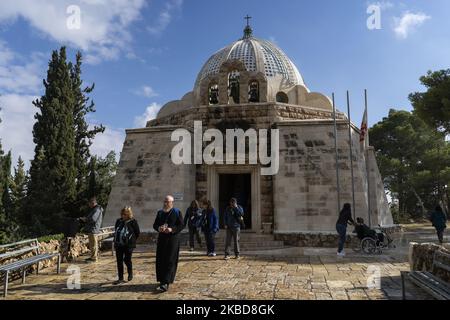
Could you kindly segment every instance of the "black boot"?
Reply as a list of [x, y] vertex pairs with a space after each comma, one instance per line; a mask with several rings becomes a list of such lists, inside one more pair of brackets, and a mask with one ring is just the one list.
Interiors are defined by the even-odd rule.
[[113, 282], [113, 285], [119, 285], [124, 283], [126, 282], [122, 279], [118, 279], [117, 281]]
[[169, 288], [169, 285], [167, 284], [160, 284], [160, 285], [157, 289], [159, 290], [157, 291], [163, 292], [167, 292]]

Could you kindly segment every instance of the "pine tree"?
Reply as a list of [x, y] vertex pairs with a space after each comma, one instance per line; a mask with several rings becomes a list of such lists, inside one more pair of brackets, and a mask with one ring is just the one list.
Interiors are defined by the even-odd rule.
[[59, 231], [62, 218], [68, 215], [76, 196], [75, 136], [74, 129], [74, 96], [71, 75], [71, 66], [67, 63], [66, 50], [63, 46], [59, 51], [54, 51], [50, 61], [46, 80], [44, 80], [45, 91], [44, 95], [33, 103], [39, 110], [35, 116], [36, 122], [33, 129], [35, 148], [35, 157], [31, 164], [30, 175], [30, 182], [28, 186], [27, 214], [33, 217], [31, 221], [39, 223], [32, 223], [31, 228], [35, 233], [44, 234]]
[[13, 203], [11, 197], [11, 187], [10, 189], [11, 181], [11, 167], [12, 155], [10, 151], [7, 155], [3, 157], [2, 162], [2, 167], [1, 169], [3, 173], [2, 189], [2, 193], [1, 200], [5, 215], [6, 219], [11, 219], [13, 216]]
[[86, 96], [94, 90], [95, 84], [89, 87], [83, 88], [83, 82], [81, 78], [82, 55], [79, 51], [76, 56], [76, 61], [74, 65], [71, 65], [71, 72], [72, 88], [75, 100], [73, 112], [74, 121], [75, 143], [75, 161], [77, 173], [76, 176], [76, 187], [77, 199], [74, 210], [76, 215], [77, 211], [81, 214], [80, 209], [82, 209], [89, 197], [94, 195], [89, 194], [89, 162], [91, 158], [90, 148], [96, 135], [104, 132], [104, 126], [94, 126], [91, 130], [86, 120], [86, 116], [90, 113], [95, 112], [95, 103]]
[[28, 182], [28, 178], [27, 173], [25, 170], [25, 164], [21, 157], [19, 157], [16, 168], [14, 170], [14, 176], [12, 180], [11, 189], [11, 193], [14, 209], [14, 215], [19, 223], [21, 222], [23, 215], [23, 207], [26, 196], [26, 187]]
[[108, 203], [109, 197], [112, 187], [113, 182], [117, 171], [118, 164], [116, 160], [116, 153], [112, 150], [105, 158], [101, 158], [97, 160], [97, 173], [98, 171], [97, 184], [98, 193], [97, 197], [99, 202], [106, 208]]
[[90, 165], [89, 191], [89, 195], [95, 195], [97, 199], [98, 203], [105, 207], [107, 206], [108, 202], [109, 195], [111, 191], [112, 185], [117, 169], [118, 165], [116, 159], [116, 155], [114, 151], [112, 151], [104, 158], [92, 157]]

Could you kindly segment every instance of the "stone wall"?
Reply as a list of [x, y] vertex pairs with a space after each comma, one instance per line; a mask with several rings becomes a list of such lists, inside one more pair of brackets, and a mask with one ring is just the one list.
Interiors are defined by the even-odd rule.
[[[306, 247], [329, 248], [337, 248], [339, 239], [339, 237], [337, 234], [329, 233], [274, 233], [275, 240], [279, 241], [283, 241], [285, 245], [289, 246], [300, 247]], [[346, 241], [346, 248], [350, 248], [359, 243], [359, 239], [351, 234], [347, 234]]]
[[[252, 103], [254, 104], [230, 105], [222, 105], [206, 107], [194, 107], [178, 113], [156, 119], [148, 122], [147, 128], [162, 126], [183, 126], [192, 127], [194, 121], [202, 121], [205, 126], [214, 126], [218, 123], [224, 120], [247, 120], [254, 124], [254, 128], [269, 128], [274, 122], [294, 120], [321, 119], [332, 119], [333, 114], [329, 111], [307, 107], [275, 103]], [[345, 119], [344, 114], [338, 112], [337, 119]]]
[[369, 147], [366, 154], [367, 158], [367, 162], [369, 170], [369, 174], [371, 183], [368, 187], [369, 189], [372, 225], [378, 225], [387, 226], [394, 225], [393, 217], [392, 216], [384, 187], [383, 180], [376, 161], [375, 151], [373, 147]]
[[[257, 104], [244, 104], [237, 106], [230, 105], [193, 108], [179, 113], [157, 119], [149, 122], [148, 127], [155, 128], [162, 125], [174, 125], [192, 128], [194, 121], [202, 121], [203, 129], [216, 128], [223, 132], [227, 129], [241, 128], [245, 130], [248, 128], [263, 129], [268, 129], [272, 127], [274, 123], [287, 120], [324, 119], [329, 119], [333, 114], [328, 111], [305, 107], [274, 103], [259, 103]], [[262, 229], [262, 224], [274, 224], [274, 210], [273, 195], [274, 191], [273, 177], [261, 176], [260, 181], [260, 220], [261, 226], [258, 226], [254, 229]], [[202, 165], [196, 165], [196, 199], [201, 201], [208, 198], [208, 180], [207, 167]], [[344, 115], [339, 113], [337, 117], [343, 119]]]
[[[439, 250], [448, 254], [450, 254], [450, 249], [431, 243], [411, 243], [410, 245], [409, 258], [411, 271], [425, 271], [430, 272], [434, 274], [440, 278], [445, 280], [450, 283], [450, 272], [437, 268], [433, 269], [433, 259], [436, 251]], [[446, 259], [446, 264], [450, 266], [450, 259]]]
[[165, 127], [161, 128], [151, 128], [139, 130], [129, 130], [125, 141], [116, 177], [114, 181], [105, 214], [104, 225], [114, 225], [120, 214], [121, 209], [126, 206], [131, 206], [143, 232], [152, 230], [157, 211], [162, 207], [165, 196], [170, 194], [177, 197], [175, 205], [181, 209], [187, 208], [195, 196], [195, 165], [174, 165], [171, 159], [172, 148], [177, 142], [171, 142], [171, 134], [178, 127]]
[[[275, 232], [286, 233], [299, 231], [334, 232], [339, 211], [337, 197], [336, 165], [334, 131], [333, 120], [319, 120], [317, 121], [300, 121], [279, 123], [280, 135], [280, 172], [274, 178], [274, 200]], [[356, 208], [353, 208], [355, 217], [363, 217], [368, 225], [367, 175], [365, 156], [360, 147], [358, 130], [352, 127], [353, 161]], [[339, 120], [338, 129], [339, 177], [340, 183], [341, 207], [345, 202], [352, 203], [351, 164], [350, 157], [350, 147], [348, 141], [348, 124]], [[377, 213], [388, 215], [387, 219], [379, 218], [372, 222], [374, 226], [379, 221], [392, 221], [390, 213], [385, 210], [387, 203], [381, 201], [373, 203], [373, 207], [383, 207], [383, 209], [378, 208]], [[381, 184], [377, 181], [372, 183], [372, 189], [379, 188]], [[384, 188], [376, 192], [384, 193]]]
[[[208, 178], [208, 169], [207, 165], [175, 166], [170, 159], [171, 148], [176, 144], [170, 141], [170, 133], [177, 128], [193, 129], [194, 121], [202, 121], [203, 130], [214, 128], [223, 132], [227, 129], [269, 129], [277, 126], [280, 130], [281, 146], [280, 173], [273, 177], [261, 177], [260, 182], [258, 223], [262, 224], [254, 229], [262, 229], [262, 225], [272, 224], [275, 231], [283, 232], [302, 231], [333, 231], [338, 214], [335, 163], [334, 130], [331, 112], [326, 110], [276, 103], [255, 103], [257, 104], [225, 105], [192, 108], [148, 122], [146, 129], [132, 130], [127, 131], [127, 135], [105, 217], [105, 224], [113, 225], [119, 214], [120, 209], [126, 205], [131, 206], [144, 231], [150, 231], [155, 214], [162, 205], [164, 195], [177, 193], [183, 195], [183, 200], [174, 204], [184, 211], [193, 199], [203, 200], [211, 196], [211, 188]], [[371, 182], [372, 225], [381, 224], [386, 225], [392, 222], [380, 175], [372, 152], [367, 157], [360, 149], [358, 128], [353, 127], [352, 135], [356, 196], [356, 216], [362, 217], [369, 223], [368, 208], [369, 203], [366, 164], [372, 166], [370, 172]], [[352, 202], [348, 132], [348, 128], [344, 114], [338, 113], [339, 124], [338, 128], [340, 181], [341, 185], [341, 203]]]
[[[283, 241], [285, 245], [289, 246], [304, 247], [312, 247], [335, 248], [338, 246], [339, 238], [338, 234], [335, 232], [300, 232], [298, 233], [275, 233], [274, 236], [275, 240], [279, 241]], [[347, 235], [346, 248], [351, 248], [356, 245], [360, 243], [360, 241], [353, 232], [353, 227], [349, 226], [347, 231]], [[384, 231], [392, 235], [402, 232], [402, 227], [398, 225], [394, 225], [386, 228], [382, 228]]]

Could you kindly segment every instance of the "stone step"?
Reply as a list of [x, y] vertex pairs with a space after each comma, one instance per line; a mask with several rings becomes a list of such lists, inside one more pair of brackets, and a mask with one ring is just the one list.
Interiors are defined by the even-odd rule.
[[[274, 239], [273, 235], [268, 235], [252, 233], [241, 233], [240, 235], [241, 241], [255, 241], [253, 242], [262, 241], [274, 241]], [[217, 235], [216, 233], [215, 239], [221, 239], [225, 240], [226, 238], [226, 234], [221, 232], [220, 231]], [[183, 239], [188, 239], [189, 235], [188, 234], [184, 234], [182, 235]], [[204, 238], [204, 234], [201, 234], [201, 237]]]
[[[259, 242], [255, 242], [239, 241], [240, 245], [251, 246], [256, 247], [260, 246], [261, 247], [279, 246], [283, 246], [285, 244], [281, 241], [269, 241]], [[216, 246], [225, 245], [225, 241], [219, 241], [215, 240]], [[189, 242], [188, 241], [184, 242], [184, 241], [180, 244], [183, 246], [189, 246]], [[203, 241], [202, 244], [207, 243]], [[233, 242], [230, 243], [233, 245]]]
[[[240, 242], [240, 246], [241, 248], [254, 249], [274, 249], [283, 248], [285, 247], [283, 242], [281, 241], [271, 241], [267, 242]], [[220, 242], [216, 241], [216, 248], [224, 249], [225, 245], [225, 242]], [[189, 248], [189, 243], [187, 242], [183, 242], [182, 245], [183, 248]], [[206, 246], [206, 243], [202, 243], [203, 246]], [[232, 244], [232, 248], [234, 246], [233, 242]], [[197, 243], [196, 246], [198, 247]]]
[[[283, 241], [275, 241], [273, 235], [252, 233], [253, 232], [241, 232], [240, 243], [241, 250], [245, 251], [268, 250], [272, 250], [281, 249], [285, 248]], [[225, 250], [226, 232], [222, 230], [215, 236], [216, 250], [218, 252]], [[184, 234], [181, 243], [183, 249], [189, 249], [188, 234]], [[206, 245], [203, 234], [202, 236], [202, 241], [204, 246]], [[232, 250], [233, 248], [233, 242], [232, 244]]]
[[[247, 252], [258, 251], [262, 251], [277, 250], [283, 249], [287, 248], [283, 246], [263, 247], [251, 247], [241, 246], [240, 248], [242, 253]], [[225, 249], [224, 247], [216, 246], [215, 250], [217, 254], [218, 253], [223, 253]], [[197, 252], [201, 252], [206, 251], [206, 248], [196, 248], [195, 251]], [[182, 247], [181, 249], [185, 251], [189, 251], [189, 247]], [[233, 255], [233, 249], [232, 247], [230, 250]]]

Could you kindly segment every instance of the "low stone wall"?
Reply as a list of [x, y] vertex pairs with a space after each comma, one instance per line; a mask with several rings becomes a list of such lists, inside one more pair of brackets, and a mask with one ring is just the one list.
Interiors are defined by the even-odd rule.
[[[289, 246], [304, 247], [315, 247], [334, 248], [338, 246], [339, 238], [338, 234], [334, 232], [303, 232], [301, 233], [275, 233], [274, 236], [275, 240], [279, 241], [283, 241], [285, 245]], [[360, 241], [353, 232], [353, 227], [349, 227], [347, 231], [346, 243], [346, 247], [352, 247], [358, 244]], [[402, 227], [398, 225], [394, 225], [392, 226], [382, 227], [383, 230], [389, 234], [393, 235], [402, 231]]]
[[[279, 241], [283, 241], [285, 245], [289, 246], [302, 247], [317, 247], [330, 248], [338, 246], [339, 238], [338, 234], [326, 233], [275, 233], [274, 236], [275, 240]], [[346, 247], [351, 247], [357, 244], [360, 240], [355, 236], [347, 233], [346, 242]]]
[[[430, 272], [442, 279], [447, 280], [445, 281], [450, 282], [450, 272], [440, 269], [433, 269], [433, 261], [435, 252], [438, 250], [442, 251], [450, 255], [450, 249], [431, 243], [410, 243], [409, 258], [410, 265], [411, 271], [425, 271]], [[447, 259], [446, 263], [450, 266], [450, 259]]]

